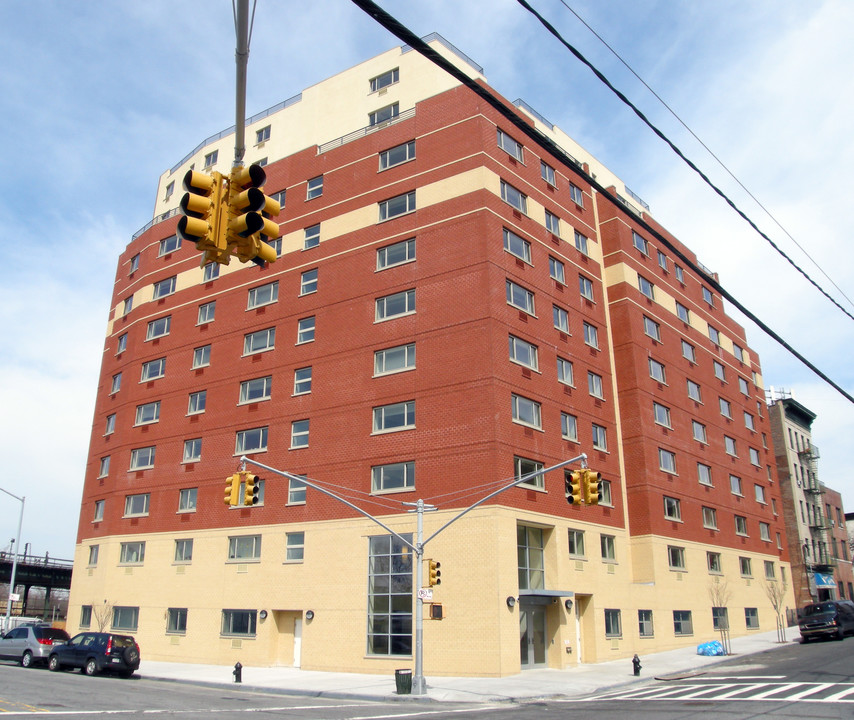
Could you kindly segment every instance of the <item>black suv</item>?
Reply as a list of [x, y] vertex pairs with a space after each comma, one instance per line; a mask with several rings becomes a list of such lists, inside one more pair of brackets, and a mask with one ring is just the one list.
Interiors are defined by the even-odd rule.
[[130, 677], [140, 665], [140, 650], [133, 636], [99, 632], [84, 632], [73, 637], [66, 644], [54, 647], [48, 658], [48, 666], [51, 671], [57, 671], [64, 668], [80, 668], [85, 674], [90, 676], [102, 671], [116, 672], [124, 677]]
[[807, 642], [814, 637], [832, 637], [842, 641], [845, 634], [854, 633], [854, 602], [841, 600], [830, 600], [810, 604], [799, 610], [799, 627], [803, 642]]

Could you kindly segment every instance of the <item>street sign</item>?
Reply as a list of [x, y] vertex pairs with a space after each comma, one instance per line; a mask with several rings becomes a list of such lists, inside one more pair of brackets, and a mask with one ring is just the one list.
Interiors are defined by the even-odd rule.
[[418, 598], [426, 602], [431, 602], [433, 598], [433, 590], [430, 588], [420, 588], [418, 591]]

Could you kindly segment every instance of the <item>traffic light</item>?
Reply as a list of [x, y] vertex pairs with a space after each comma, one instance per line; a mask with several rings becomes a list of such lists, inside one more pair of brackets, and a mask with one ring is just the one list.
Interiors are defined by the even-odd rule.
[[601, 479], [601, 473], [588, 469], [584, 471], [584, 480], [583, 484], [584, 496], [584, 502], [588, 505], [599, 505], [599, 486]]
[[248, 472], [243, 474], [245, 479], [244, 494], [244, 499], [243, 504], [247, 506], [257, 505], [259, 501], [260, 479]]
[[228, 264], [230, 259], [227, 244], [226, 229], [226, 212], [227, 188], [222, 175], [215, 171], [211, 175], [191, 170], [184, 175], [183, 186], [186, 191], [180, 202], [179, 207], [183, 215], [178, 222], [177, 233], [180, 238], [195, 243], [197, 249], [204, 253], [201, 263], [202, 267], [209, 262]]
[[583, 471], [574, 471], [565, 475], [565, 493], [568, 503], [575, 505], [581, 505], [583, 497], [582, 485]]
[[279, 235], [279, 226], [271, 218], [279, 214], [281, 208], [278, 202], [264, 194], [262, 187], [266, 179], [266, 173], [260, 165], [254, 164], [247, 167], [238, 166], [233, 169], [229, 179], [228, 202], [228, 240], [229, 250], [243, 262], [251, 261], [263, 267], [267, 263], [276, 261], [277, 255], [276, 250], [265, 241], [276, 239]]
[[432, 587], [441, 584], [441, 572], [440, 570], [441, 564], [435, 560], [429, 559], [428, 562], [428, 585]]
[[236, 506], [238, 503], [238, 498], [240, 479], [239, 474], [235, 474], [226, 478], [224, 503], [229, 506]]

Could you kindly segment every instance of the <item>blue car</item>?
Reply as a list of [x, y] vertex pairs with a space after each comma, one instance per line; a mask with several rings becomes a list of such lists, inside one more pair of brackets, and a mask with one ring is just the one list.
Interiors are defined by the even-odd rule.
[[52, 672], [67, 668], [80, 668], [84, 674], [91, 676], [104, 671], [116, 673], [124, 677], [129, 677], [138, 669], [140, 662], [140, 654], [139, 647], [132, 636], [100, 632], [83, 632], [71, 638], [66, 644], [54, 647], [48, 658], [48, 667]]

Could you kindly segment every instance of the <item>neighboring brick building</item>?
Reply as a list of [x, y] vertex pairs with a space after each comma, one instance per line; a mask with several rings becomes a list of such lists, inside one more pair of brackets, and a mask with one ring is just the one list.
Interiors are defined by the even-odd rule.
[[[93, 626], [107, 607], [112, 626], [135, 632], [148, 659], [295, 665], [313, 669], [390, 672], [411, 655], [414, 571], [411, 552], [386, 531], [330, 497], [268, 473], [261, 505], [231, 510], [222, 503], [224, 482], [243, 454], [332, 488], [400, 533], [415, 533], [415, 519], [403, 504], [421, 498], [439, 508], [425, 516], [425, 537], [511, 477], [585, 453], [605, 478], [601, 505], [577, 508], [566, 503], [562, 471], [507, 491], [455, 523], [428, 544], [424, 554], [442, 561], [442, 584], [433, 591], [447, 618], [424, 623], [425, 674], [505, 675], [536, 666], [565, 667], [707, 641], [727, 611], [732, 635], [775, 626], [764, 585], [787, 582], [788, 561], [758, 359], [707, 283], [638, 225], [638, 217], [658, 228], [645, 209], [604, 166], [521, 102], [518, 115], [580, 160], [566, 163], [515, 130], [498, 112], [416, 53], [399, 47], [332, 78], [248, 121], [248, 162], [266, 161], [266, 192], [282, 200], [280, 258], [266, 270], [238, 264], [198, 268], [199, 254], [175, 238], [180, 179], [189, 167], [226, 169], [232, 136], [210, 139], [161, 177], [153, 222], [134, 238], [119, 259], [83, 494], [69, 627]], [[482, 70], [436, 35], [433, 46], [483, 83]], [[618, 207], [591, 187], [586, 172], [621, 197]], [[715, 587], [727, 597], [726, 610], [712, 608]], [[691, 260], [695, 255], [660, 229]]]

